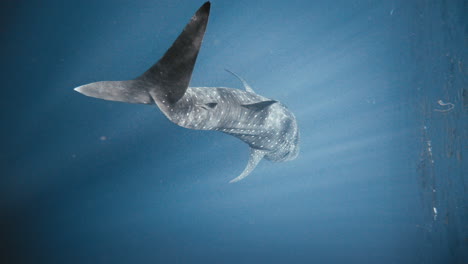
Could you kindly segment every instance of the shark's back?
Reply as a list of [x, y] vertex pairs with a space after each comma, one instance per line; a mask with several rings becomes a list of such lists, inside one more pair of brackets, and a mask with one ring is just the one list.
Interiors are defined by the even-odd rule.
[[[210, 117], [215, 120], [216, 128], [209, 125], [197, 125], [198, 129], [203, 127], [208, 130], [216, 130], [236, 137], [248, 144], [251, 148], [263, 151], [265, 152], [265, 158], [272, 161], [282, 161], [291, 160], [297, 157], [299, 150], [299, 132], [296, 119], [292, 112], [282, 103], [264, 97], [254, 92], [223, 87], [190, 87], [187, 91], [186, 96], [191, 97], [204, 98], [203, 104], [216, 103], [216, 114]], [[204, 116], [205, 121], [211, 119]]]

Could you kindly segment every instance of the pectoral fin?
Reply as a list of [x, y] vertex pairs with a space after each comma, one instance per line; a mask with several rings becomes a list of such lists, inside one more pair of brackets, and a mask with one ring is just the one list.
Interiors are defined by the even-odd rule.
[[232, 183], [237, 182], [248, 176], [258, 164], [260, 161], [264, 156], [266, 152], [261, 150], [251, 148], [251, 152], [249, 161], [246, 167], [242, 173], [242, 174], [230, 181], [229, 183]]

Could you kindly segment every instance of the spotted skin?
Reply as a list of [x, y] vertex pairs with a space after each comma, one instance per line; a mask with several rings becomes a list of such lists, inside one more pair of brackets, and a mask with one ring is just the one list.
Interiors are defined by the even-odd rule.
[[236, 89], [226, 88], [196, 87], [189, 87], [181, 99], [175, 104], [166, 106], [168, 110], [165, 114], [171, 121], [180, 126], [191, 129], [200, 130], [216, 130], [234, 136], [245, 142], [252, 148], [264, 151], [266, 159], [273, 161], [285, 161], [293, 159], [298, 155], [298, 149], [299, 133], [295, 117], [281, 102], [275, 102], [268, 106], [256, 108], [244, 106], [271, 100], [251, 92]]
[[238, 138], [249, 145], [251, 149], [249, 163], [241, 175], [230, 182], [236, 182], [248, 176], [258, 164], [262, 158], [272, 161], [278, 162], [291, 160], [297, 157], [299, 150], [299, 132], [296, 120], [293, 114], [282, 104], [254, 93], [248, 84], [243, 80], [246, 91], [228, 88], [200, 87], [189, 87], [182, 98], [174, 104], [155, 98], [157, 104], [169, 120], [182, 127], [197, 130], [215, 130]]

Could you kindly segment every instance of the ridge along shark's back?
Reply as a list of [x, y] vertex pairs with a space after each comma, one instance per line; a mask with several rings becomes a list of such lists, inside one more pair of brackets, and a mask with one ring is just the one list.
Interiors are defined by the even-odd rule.
[[150, 104], [156, 104], [168, 119], [176, 124], [187, 128], [201, 130], [216, 130], [237, 137], [249, 145], [251, 149], [250, 160], [241, 175], [230, 182], [236, 182], [247, 176], [255, 168], [262, 158], [277, 161], [285, 161], [297, 157], [299, 134], [295, 117], [286, 107], [277, 101], [268, 99], [255, 93], [245, 80], [233, 73], [244, 85], [246, 91], [227, 88], [213, 88], [207, 87], [189, 88], [189, 83], [207, 26], [211, 4], [207, 2], [198, 9], [182, 32], [161, 59], [142, 75], [132, 80], [124, 81], [107, 81], [92, 83], [75, 88], [75, 90], [85, 95], [101, 99], [131, 103]]

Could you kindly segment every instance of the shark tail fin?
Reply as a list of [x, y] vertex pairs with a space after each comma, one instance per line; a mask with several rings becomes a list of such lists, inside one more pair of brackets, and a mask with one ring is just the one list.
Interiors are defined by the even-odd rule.
[[194, 67], [202, 42], [208, 21], [210, 9], [210, 2], [206, 2], [198, 10], [187, 24], [182, 32], [167, 51], [161, 59], [143, 74], [134, 80], [124, 81], [98, 82], [85, 85], [75, 88], [75, 90], [85, 95], [102, 99], [123, 102], [150, 104], [157, 103], [160, 108], [167, 103], [172, 104], [176, 103], [185, 93], [188, 87]]
[[130, 103], [150, 104], [154, 104], [154, 101], [150, 95], [145, 89], [141, 89], [143, 84], [136, 80], [131, 80], [127, 81], [106, 81], [96, 82], [80, 86], [74, 89], [76, 91], [87, 96], [106, 100], [123, 102]]
[[237, 182], [248, 176], [258, 164], [265, 155], [265, 151], [260, 150], [252, 148], [251, 147], [251, 152], [249, 161], [246, 167], [242, 173], [237, 177], [231, 180], [229, 183], [232, 183]]
[[210, 2], [206, 2], [203, 6], [201, 6], [191, 19], [182, 32], [160, 60], [142, 75], [138, 79], [148, 84], [150, 94], [156, 102], [166, 101], [170, 104], [174, 104], [184, 95], [189, 85], [194, 67], [202, 42], [208, 21], [210, 9]]

